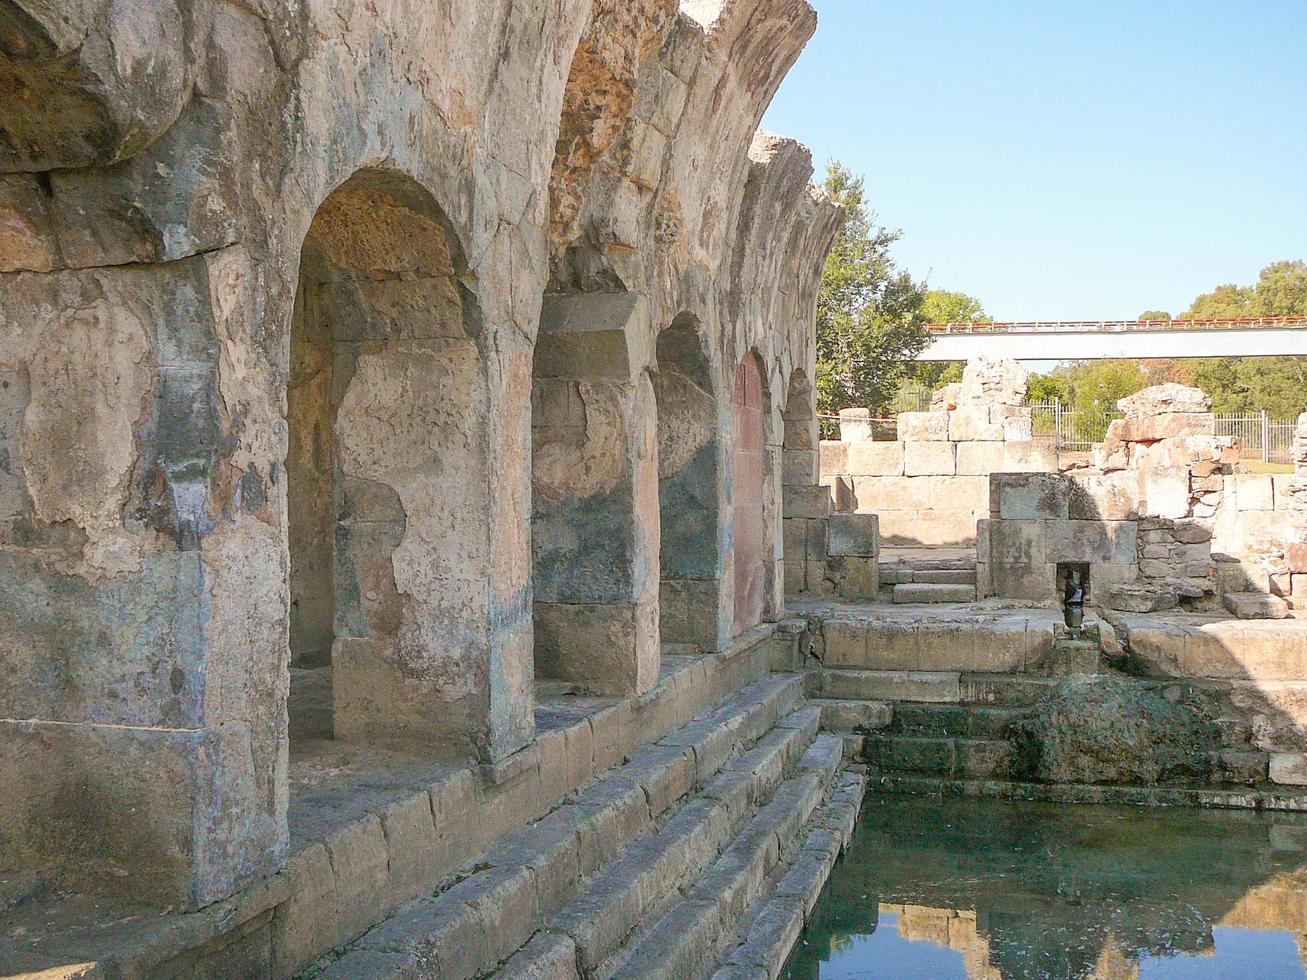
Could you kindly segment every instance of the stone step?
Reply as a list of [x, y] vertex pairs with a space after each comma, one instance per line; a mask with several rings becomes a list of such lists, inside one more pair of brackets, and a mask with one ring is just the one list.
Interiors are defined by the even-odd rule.
[[928, 738], [1003, 738], [1011, 725], [1031, 715], [1032, 708], [1021, 706], [959, 705], [908, 703], [894, 705], [894, 716], [891, 728], [892, 734]]
[[596, 973], [600, 978], [616, 978], [691, 977], [704, 975], [714, 959], [719, 939], [734, 927], [765, 886], [771, 872], [817, 806], [842, 763], [842, 739], [829, 735], [818, 736], [798, 762], [797, 773], [785, 782], [698, 880], [653, 924]]
[[817, 808], [804, 826], [800, 842], [796, 840], [782, 856], [779, 869], [773, 873], [774, 887], [765, 888], [740, 920], [732, 936], [725, 943], [713, 980], [755, 980], [760, 977], [777, 978], [799, 938], [804, 924], [811, 915], [836, 859], [852, 837], [865, 790], [866, 774], [858, 766], [842, 772], [824, 803]]
[[946, 738], [884, 735], [868, 737], [865, 741], [866, 757], [876, 770], [892, 772], [907, 772], [977, 779], [1010, 779], [1014, 772], [1015, 753], [1011, 744], [1004, 740], [986, 738], [954, 737]]
[[846, 699], [822, 699], [817, 702], [821, 709], [822, 727], [828, 731], [865, 733], [885, 729], [890, 725], [893, 715], [893, 707], [887, 702], [881, 701]]
[[974, 587], [976, 583], [976, 573], [975, 568], [969, 569], [941, 569], [919, 570], [913, 572], [912, 583], [925, 584], [968, 585]]
[[892, 593], [894, 602], [898, 604], [913, 604], [968, 603], [976, 601], [976, 591], [974, 583], [970, 585], [921, 583], [914, 582], [895, 585]]
[[1055, 697], [1060, 678], [1040, 675], [977, 672], [961, 674], [960, 679], [961, 703], [971, 704], [1020, 705], [1035, 705]]
[[815, 673], [814, 695], [819, 698], [837, 700], [934, 702], [939, 703], [955, 703], [961, 700], [960, 675], [958, 671], [887, 671], [827, 669]]
[[[1053, 645], [1052, 617], [1039, 610], [1020, 615], [956, 612], [930, 605], [910, 609], [895, 607], [896, 614], [876, 619], [852, 615], [831, 616], [822, 622], [822, 665], [828, 669], [883, 671], [1019, 673], [1044, 660]], [[960, 588], [952, 586], [912, 586], [912, 588], [941, 589]]]
[[[625, 878], [685, 874], [713, 856], [729, 835], [728, 830], [779, 783], [784, 768], [800, 758], [816, 732], [819, 712], [798, 708], [804, 687], [801, 675], [777, 673], [749, 685], [700, 718], [633, 753], [626, 762], [592, 781], [571, 801], [493, 844], [451, 888], [401, 904], [389, 917], [351, 943], [325, 956], [311, 975], [334, 978], [411, 976], [472, 977], [488, 972], [530, 941], [538, 928], [601, 879], [618, 895], [623, 877], [603, 879], [617, 863], [625, 862]], [[554, 957], [565, 945], [543, 941], [532, 948], [531, 956]], [[627, 887], [632, 896], [644, 894], [641, 888]]]

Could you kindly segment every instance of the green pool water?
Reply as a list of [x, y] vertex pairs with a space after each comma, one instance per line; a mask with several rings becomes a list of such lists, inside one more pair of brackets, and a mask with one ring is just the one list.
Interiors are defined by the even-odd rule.
[[1180, 809], [1131, 808], [945, 799], [885, 795], [868, 792], [855, 838], [834, 871], [783, 976], [791, 978], [894, 978], [1008, 980], [1019, 978], [1096, 978], [1100, 980], [1199, 978], [1266, 980], [1307, 976], [1307, 815]]

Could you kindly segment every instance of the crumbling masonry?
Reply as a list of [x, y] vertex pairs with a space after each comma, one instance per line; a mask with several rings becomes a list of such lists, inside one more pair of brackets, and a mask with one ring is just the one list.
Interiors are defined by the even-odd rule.
[[[783, 613], [781, 484], [815, 488], [817, 435], [813, 401], [815, 289], [840, 213], [811, 183], [810, 154], [795, 142], [755, 132], [764, 108], [816, 24], [804, 0], [474, 0], [266, 3], [261, 0], [6, 0], [0, 4], [0, 768], [0, 877], [75, 894], [122, 896], [179, 910], [239, 907], [166, 951], [219, 947], [287, 976], [439, 880], [507, 830], [545, 812], [574, 787], [764, 673]], [[400, 817], [369, 802], [334, 844], [295, 822], [295, 793], [314, 784], [290, 762], [332, 752], [445, 765], [447, 796], [422, 789], [446, 853], [398, 884]], [[556, 780], [536, 704], [548, 681], [635, 718], [605, 733]], [[311, 906], [316, 855], [331, 855], [333, 912]], [[358, 880], [375, 844], [389, 883], [358, 891]], [[697, 655], [694, 694], [663, 654]], [[260, 943], [257, 956], [226, 935], [238, 926]]]

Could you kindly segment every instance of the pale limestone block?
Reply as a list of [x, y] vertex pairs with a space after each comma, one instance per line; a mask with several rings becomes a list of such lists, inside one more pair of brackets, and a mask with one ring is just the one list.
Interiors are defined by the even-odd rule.
[[840, 429], [841, 441], [851, 443], [869, 440], [873, 437], [870, 411], [865, 408], [840, 409]]
[[802, 560], [788, 560], [783, 560], [783, 571], [786, 594], [798, 594], [806, 591], [806, 562]]
[[819, 454], [820, 477], [845, 475], [849, 473], [849, 448], [851, 444], [846, 442], [825, 440], [820, 443]]
[[994, 472], [1002, 472], [1005, 468], [1005, 448], [1002, 442], [969, 442], [958, 444], [956, 451], [956, 470], [959, 475], [970, 476], [987, 476]]
[[912, 670], [919, 657], [918, 630], [917, 624], [911, 622], [889, 621], [879, 621], [866, 625], [866, 647], [863, 662], [855, 666], [873, 670]]
[[863, 625], [835, 620], [827, 620], [822, 627], [824, 644], [823, 665], [830, 667], [845, 667], [858, 668], [867, 666], [867, 631]]
[[1180, 467], [1159, 467], [1146, 469], [1141, 472], [1144, 512], [1151, 516], [1176, 519], [1186, 517], [1190, 509], [1190, 491], [1188, 470]]
[[902, 441], [885, 442], [873, 441], [862, 442], [849, 444], [847, 454], [847, 472], [853, 476], [895, 476], [904, 474], [905, 449]]
[[1056, 593], [1056, 565], [1047, 563], [1008, 563], [996, 561], [990, 564], [991, 587], [993, 595], [1005, 598], [1043, 601], [1054, 597]]
[[829, 594], [833, 592], [833, 584], [829, 577], [826, 562], [822, 561], [807, 561], [805, 570], [806, 586], [807, 592], [821, 594]]
[[942, 547], [951, 546], [958, 547], [969, 547], [975, 544], [977, 513], [971, 510], [928, 510], [918, 512], [918, 527], [919, 539], [923, 545]]
[[965, 404], [948, 414], [949, 421], [948, 438], [955, 442], [984, 441], [1001, 441], [1004, 437], [1004, 425], [1001, 419], [997, 421], [992, 420], [989, 406], [981, 404]]
[[1041, 472], [1052, 473], [1058, 471], [1058, 460], [1056, 448], [1052, 440], [1033, 440], [1029, 442], [1012, 441], [1004, 443], [1002, 471], [1015, 473], [1028, 472]]
[[1028, 657], [1027, 647], [1031, 642], [1024, 621], [1017, 620], [1010, 622], [999, 621], [982, 623], [936, 621], [921, 623], [918, 632], [919, 653], [914, 670], [952, 670], [994, 672], [1013, 672], [1022, 670]]
[[832, 512], [832, 501], [830, 488], [823, 486], [800, 487], [787, 485], [783, 490], [783, 516], [787, 518], [825, 518]]
[[1275, 509], [1272, 477], [1267, 474], [1234, 474], [1233, 479], [1237, 510], [1242, 511], [1270, 511]]
[[918, 441], [947, 441], [949, 437], [950, 413], [941, 411], [930, 411], [926, 412], [905, 412], [898, 415], [898, 439], [905, 442]]
[[1006, 405], [1017, 406], [1023, 404], [1028, 390], [1029, 370], [1012, 358], [993, 358], [981, 356], [970, 360], [965, 367], [962, 381], [959, 386], [958, 395], [959, 405], [970, 402], [990, 405]]
[[[1106, 563], [1113, 560], [1115, 542], [1108, 526], [1104, 522], [1094, 521], [1051, 520], [1044, 522], [1046, 557], [1048, 562], [1081, 563]], [[1133, 534], [1130, 540], [1130, 553], [1127, 560], [1135, 560]]]
[[1280, 785], [1307, 786], [1307, 754], [1278, 752], [1270, 754], [1269, 769], [1269, 776], [1271, 781]]
[[1129, 442], [1153, 442], [1175, 438], [1215, 436], [1215, 417], [1209, 413], [1180, 413], [1170, 412], [1144, 417], [1129, 418], [1122, 420], [1124, 424], [1119, 430], [1119, 437]]
[[839, 512], [851, 511], [856, 509], [856, 501], [854, 495], [852, 478], [847, 476], [823, 476], [820, 481], [820, 485], [828, 488], [832, 501], [834, 511]]
[[782, 520], [782, 534], [783, 552], [785, 560], [805, 560], [807, 552], [808, 520], [801, 518], [787, 518]]
[[881, 477], [854, 477], [854, 484], [858, 510], [865, 512], [878, 512], [886, 510], [914, 510], [927, 505], [924, 495], [926, 489], [923, 478], [896, 476]]
[[1077, 520], [1132, 520], [1139, 516], [1139, 488], [1137, 476], [1129, 471], [1119, 471], [1099, 475], [1075, 476], [1070, 478], [1069, 518]]
[[1288, 604], [1280, 596], [1254, 592], [1229, 592], [1224, 595], [1222, 600], [1225, 608], [1238, 619], [1268, 619], [1277, 620], [1286, 618], [1289, 614]]
[[957, 475], [955, 476], [939, 476], [924, 478], [927, 488], [926, 500], [929, 507], [935, 510], [969, 510], [988, 513], [989, 499], [989, 481], [986, 476], [974, 475]]
[[[829, 520], [816, 519], [806, 521], [806, 534], [805, 551], [806, 559], [810, 561], [818, 561], [823, 560], [827, 557], [828, 527]], [[856, 515], [847, 515], [851, 517]]]
[[1167, 383], [1146, 388], [1135, 394], [1119, 400], [1116, 404], [1128, 419], [1145, 418], [1164, 413], [1175, 413], [1198, 414], [1210, 412], [1212, 403], [1210, 397], [1197, 388], [1173, 383]]
[[1008, 415], [1002, 419], [1002, 433], [1004, 441], [1025, 443], [1033, 440], [1033, 419], [1030, 414], [1023, 415]]
[[1291, 498], [1291, 491], [1295, 478], [1293, 474], [1273, 474], [1272, 478], [1274, 499], [1274, 508], [1278, 511], [1288, 511]]
[[996, 564], [1044, 564], [1046, 560], [1045, 522], [1037, 520], [991, 520], [989, 521], [990, 561]]
[[919, 542], [921, 531], [921, 512], [914, 510], [899, 510], [895, 511], [878, 511], [880, 537], [882, 546], [889, 545], [901, 545]]
[[952, 475], [956, 474], [955, 444], [947, 441], [918, 441], [905, 443], [904, 456], [904, 474], [909, 476]]

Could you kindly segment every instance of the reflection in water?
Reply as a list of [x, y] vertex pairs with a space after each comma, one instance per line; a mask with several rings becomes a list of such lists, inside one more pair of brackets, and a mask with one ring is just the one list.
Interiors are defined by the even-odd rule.
[[1176, 978], [1307, 979], [1307, 815], [1183, 809], [1141, 809], [891, 796], [870, 792], [853, 842], [833, 874], [784, 976], [792, 978], [907, 978], [1157, 980]]

